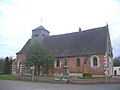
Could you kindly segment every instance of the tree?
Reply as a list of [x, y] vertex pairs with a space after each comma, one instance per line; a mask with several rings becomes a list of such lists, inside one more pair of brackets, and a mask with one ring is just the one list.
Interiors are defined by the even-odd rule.
[[12, 63], [13, 59], [12, 61], [12, 57], [6, 57], [4, 61], [4, 73], [6, 74], [10, 74], [11, 73]]
[[0, 58], [0, 73], [4, 73], [4, 59], [2, 58]]
[[49, 68], [53, 67], [54, 63], [54, 55], [50, 52], [51, 51], [46, 48], [40, 43], [36, 42], [36, 43], [30, 45], [29, 48], [26, 53], [26, 59], [27, 57], [26, 61], [26, 65], [31, 66], [35, 66], [35, 67], [38, 71], [38, 75], [40, 75], [40, 71], [41, 67], [49, 69], [47, 68]]
[[114, 59], [114, 66], [120, 66], [120, 56], [116, 57]]

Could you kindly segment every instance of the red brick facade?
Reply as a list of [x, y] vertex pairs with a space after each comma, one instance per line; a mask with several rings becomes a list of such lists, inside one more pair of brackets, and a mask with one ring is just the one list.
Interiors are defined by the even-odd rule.
[[26, 58], [25, 54], [17, 54], [16, 59], [19, 60], [26, 60]]
[[[67, 67], [69, 74], [73, 73], [77, 73], [90, 72], [94, 75], [105, 75], [105, 69], [104, 71], [105, 65], [104, 66], [105, 62], [104, 64], [105, 60], [105, 57], [104, 56], [106, 55], [102, 54], [100, 54], [95, 56], [98, 56], [99, 58], [99, 67], [95, 68], [94, 69], [91, 65], [92, 61], [91, 60], [92, 56], [93, 56], [95, 55], [90, 55], [86, 57], [88, 57], [87, 63], [85, 63], [85, 58], [86, 56], [80, 56], [74, 57], [60, 58], [56, 58], [56, 60], [60, 60], [60, 65], [61, 63], [60, 67], [56, 67], [55, 65], [53, 72], [54, 71], [53, 73], [59, 74], [63, 74], [64, 72], [64, 68]], [[16, 57], [18, 61], [22, 61], [26, 60], [26, 58], [25, 54], [18, 54]], [[76, 61], [78, 57], [80, 60], [80, 65], [78, 68], [76, 65]], [[64, 66], [64, 62], [66, 58], [67, 62], [67, 66]], [[55, 63], [56, 65], [56, 62]]]
[[[64, 63], [64, 59], [67, 59], [68, 60], [67, 64], [69, 72], [70, 73], [78, 73], [87, 72], [91, 72], [93, 74], [100, 75], [104, 75], [105, 74], [104, 65], [104, 54], [100, 54], [96, 56], [100, 57], [99, 58], [99, 65], [101, 65], [97, 68], [92, 68], [91, 65], [91, 59], [92, 55], [89, 55], [88, 58], [87, 64], [84, 64], [84, 61], [85, 57], [83, 56], [79, 57], [75, 57], [63, 58], [59, 58], [59, 59], [61, 62], [61, 67], [57, 67], [55, 68], [55, 72], [59, 73], [63, 73]], [[80, 60], [80, 67], [77, 67], [76, 64], [76, 59], [79, 58]]]

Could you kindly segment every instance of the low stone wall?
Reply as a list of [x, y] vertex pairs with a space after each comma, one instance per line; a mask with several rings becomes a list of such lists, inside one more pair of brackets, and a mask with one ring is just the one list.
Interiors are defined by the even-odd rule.
[[[69, 78], [67, 82], [66, 83], [75, 84], [106, 84], [106, 78], [90, 79], [81, 79], [73, 78]], [[54, 79], [51, 77], [41, 77], [37, 76], [39, 77], [34, 77], [34, 81], [41, 82], [55, 83], [64, 83], [66, 82], [61, 81], [57, 80], [55, 81], [57, 82], [53, 82], [56, 80]], [[25, 76], [17, 75], [13, 78], [15, 78], [15, 80], [25, 80], [32, 81], [32, 77], [31, 76], [27, 76], [23, 75]], [[108, 84], [113, 83], [120, 83], [120, 78], [108, 78], [107, 81]]]
[[70, 79], [70, 83], [73, 84], [104, 84], [108, 83], [106, 84], [115, 83], [120, 83], [120, 79], [116, 78], [108, 78], [106, 83], [106, 78], [102, 78], [100, 79]]

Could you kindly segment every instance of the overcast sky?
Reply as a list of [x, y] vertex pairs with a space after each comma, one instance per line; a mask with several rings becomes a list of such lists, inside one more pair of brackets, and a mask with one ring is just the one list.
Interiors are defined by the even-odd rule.
[[15, 53], [17, 53], [23, 47], [27, 40], [31, 38], [32, 30], [37, 27], [41, 25], [41, 17], [42, 19], [42, 24], [46, 29], [50, 31], [50, 35], [54, 35], [68, 33], [75, 32], [79, 30], [79, 26], [83, 30], [104, 26], [106, 25], [106, 22], [108, 24], [112, 43], [113, 48], [114, 56], [116, 56], [120, 55], [120, 5], [120, 0], [0, 0], [0, 57], [2, 57], [11, 56], [15, 58]]

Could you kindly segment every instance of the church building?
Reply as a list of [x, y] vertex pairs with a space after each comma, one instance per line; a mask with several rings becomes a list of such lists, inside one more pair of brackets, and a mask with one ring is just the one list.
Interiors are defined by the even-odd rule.
[[[73, 75], [81, 74], [84, 72], [90, 72], [94, 75], [104, 75], [107, 73], [108, 75], [112, 75], [113, 71], [113, 58], [112, 49], [108, 25], [105, 26], [96, 28], [85, 30], [82, 31], [80, 28], [78, 32], [56, 35], [49, 35], [50, 32], [42, 26], [40, 26], [32, 30], [32, 35], [31, 39], [28, 40], [21, 50], [17, 53], [16, 54], [16, 59], [13, 63], [12, 68], [12, 73], [21, 74], [25, 74], [26, 72], [26, 68], [24, 64], [22, 63], [26, 60], [26, 56], [25, 54], [29, 46], [33, 43], [37, 41], [41, 42], [46, 47], [55, 55], [54, 68], [54, 74], [62, 74]], [[28, 69], [27, 69], [28, 71], [30, 70]]]

